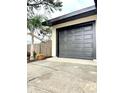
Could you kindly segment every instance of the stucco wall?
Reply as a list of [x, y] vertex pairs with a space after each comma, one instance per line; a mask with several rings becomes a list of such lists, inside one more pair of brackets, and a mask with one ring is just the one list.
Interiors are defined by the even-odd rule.
[[56, 57], [56, 29], [59, 28], [72, 25], [83, 23], [91, 21], [96, 20], [96, 15], [93, 15], [88, 17], [82, 18], [81, 18], [74, 20], [63, 23], [55, 25], [52, 27], [52, 56]]

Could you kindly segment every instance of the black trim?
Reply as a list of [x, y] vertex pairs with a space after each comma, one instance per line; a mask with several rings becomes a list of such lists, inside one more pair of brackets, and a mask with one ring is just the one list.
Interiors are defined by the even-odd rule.
[[97, 9], [97, 0], [94, 0], [95, 6]]
[[66, 22], [72, 20], [80, 18], [85, 17], [92, 15], [95, 15], [96, 14], [95, 11], [92, 11], [82, 14], [77, 15], [67, 18], [57, 21], [53, 22], [52, 25], [54, 25]]
[[80, 10], [72, 12], [68, 14], [55, 18], [48, 21], [49, 25], [54, 25], [66, 22], [68, 21], [77, 19], [89, 16], [97, 14], [97, 11], [95, 6], [91, 6], [91, 7], [84, 8]]
[[74, 28], [86, 26], [94, 23], [96, 20], [92, 20], [94, 21], [91, 21], [83, 23], [76, 24], [68, 26], [67, 26], [60, 28], [56, 29], [57, 33], [59, 31], [65, 30], [68, 29], [66, 30], [70, 29], [74, 29]]
[[56, 56], [59, 57], [59, 31], [56, 30]]

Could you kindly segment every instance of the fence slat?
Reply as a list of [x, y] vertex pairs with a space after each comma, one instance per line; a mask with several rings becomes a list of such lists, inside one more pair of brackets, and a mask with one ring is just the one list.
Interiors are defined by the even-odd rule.
[[[41, 53], [45, 55], [47, 57], [52, 56], [52, 41], [50, 40], [44, 43], [34, 44], [34, 49], [36, 53]], [[31, 44], [27, 44], [27, 51], [30, 52]]]

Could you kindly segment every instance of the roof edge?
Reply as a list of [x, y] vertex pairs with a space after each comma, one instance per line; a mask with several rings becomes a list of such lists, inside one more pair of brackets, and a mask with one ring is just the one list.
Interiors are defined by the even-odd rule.
[[65, 22], [76, 19], [83, 17], [89, 16], [92, 15], [97, 14], [97, 10], [95, 6], [95, 5], [88, 7], [75, 11], [61, 16], [54, 18], [50, 20], [48, 20], [49, 25], [54, 25]]

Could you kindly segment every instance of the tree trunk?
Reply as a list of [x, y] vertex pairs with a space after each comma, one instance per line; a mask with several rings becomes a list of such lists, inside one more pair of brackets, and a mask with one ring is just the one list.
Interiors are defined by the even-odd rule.
[[[33, 56], [34, 48], [34, 36], [31, 35], [32, 39], [31, 47], [30, 54], [31, 52], [30, 59], [30, 60], [34, 60], [34, 54]], [[34, 32], [31, 33], [34, 34]]]

